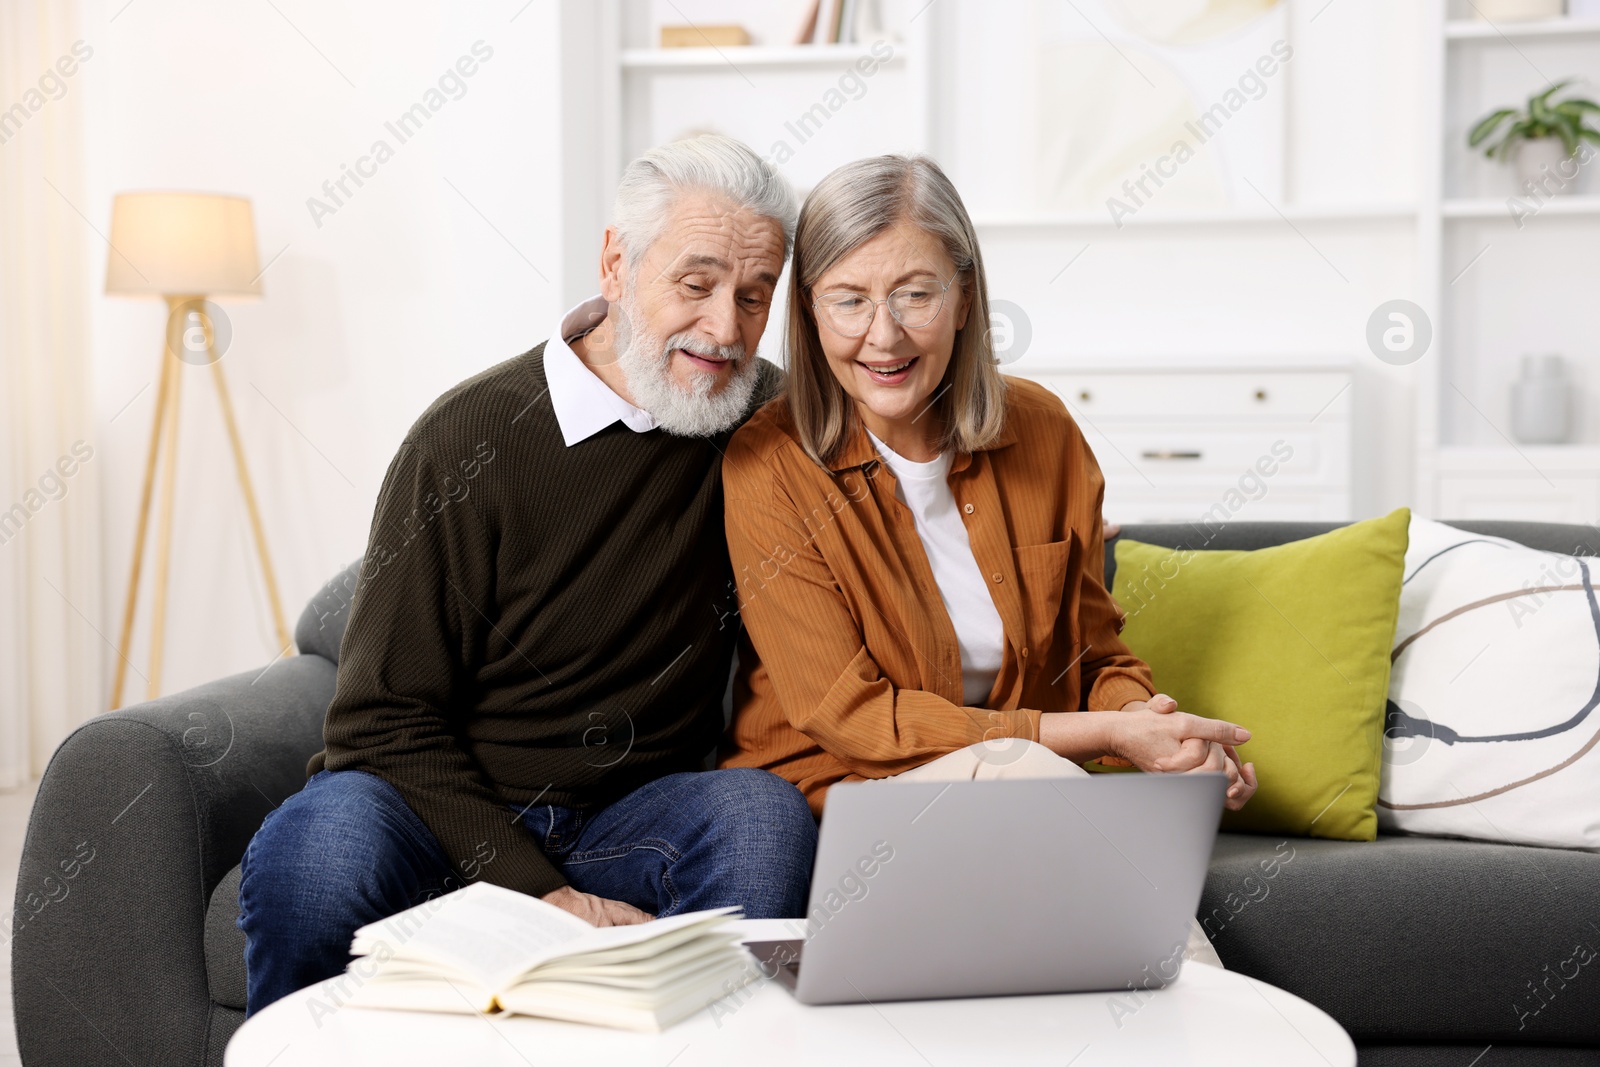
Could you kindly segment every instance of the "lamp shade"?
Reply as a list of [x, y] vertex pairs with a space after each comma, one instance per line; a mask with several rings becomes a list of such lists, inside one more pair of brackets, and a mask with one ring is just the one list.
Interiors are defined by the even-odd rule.
[[187, 192], [137, 192], [117, 194], [114, 199], [105, 292], [127, 295], [260, 295], [261, 289], [251, 202], [243, 197]]

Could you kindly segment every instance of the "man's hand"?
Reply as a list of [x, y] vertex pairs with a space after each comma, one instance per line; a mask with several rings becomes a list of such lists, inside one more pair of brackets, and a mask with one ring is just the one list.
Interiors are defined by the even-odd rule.
[[[1253, 763], [1244, 763], [1232, 743], [1209, 741], [1205, 751], [1193, 766], [1182, 768], [1182, 773], [1207, 772], [1225, 773], [1229, 780], [1224, 802], [1229, 810], [1240, 810], [1256, 792], [1258, 784]], [[1157, 694], [1148, 701], [1133, 701], [1123, 706], [1123, 711], [1148, 711], [1164, 715], [1174, 714], [1177, 710], [1177, 701], [1165, 694]]]
[[580, 892], [568, 885], [546, 894], [542, 899], [598, 927], [631, 925], [650, 921], [654, 916], [626, 903]]

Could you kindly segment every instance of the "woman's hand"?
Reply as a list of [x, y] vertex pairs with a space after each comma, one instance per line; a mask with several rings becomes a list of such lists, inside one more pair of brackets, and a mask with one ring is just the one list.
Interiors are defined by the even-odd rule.
[[1226, 754], [1230, 783], [1225, 803], [1229, 810], [1241, 810], [1258, 789], [1258, 783], [1253, 762], [1247, 763], [1242, 762], [1236, 749], [1232, 745], [1223, 746]]
[[1126, 708], [1111, 719], [1106, 748], [1109, 754], [1127, 759], [1141, 770], [1165, 773], [1174, 773], [1201, 769], [1211, 756], [1210, 746], [1239, 744], [1249, 740], [1249, 731], [1233, 723], [1205, 718], [1174, 710], [1158, 712], [1147, 707]]
[[[1256, 792], [1258, 784], [1253, 763], [1243, 763], [1234, 745], [1210, 741], [1201, 759], [1194, 766], [1182, 769], [1181, 773], [1214, 772], [1226, 774], [1229, 780], [1224, 802], [1229, 810], [1240, 810]], [[1133, 701], [1123, 707], [1123, 711], [1148, 711], [1169, 716], [1177, 711], [1177, 701], [1165, 694], [1157, 694], [1148, 701]]]
[[1239, 811], [1255, 793], [1257, 786], [1253, 764], [1241, 765], [1237, 751], [1232, 745], [1224, 745], [1213, 742], [1208, 745], [1206, 756], [1199, 764], [1181, 773], [1224, 773], [1228, 778], [1228, 785], [1225, 797], [1225, 805], [1228, 810]]
[[1156, 712], [1139, 703], [1138, 708], [1131, 704], [1118, 711], [1093, 711], [1041, 713], [1039, 743], [1074, 763], [1110, 756], [1147, 772], [1176, 773], [1200, 769], [1210, 756], [1209, 744], [1232, 745], [1249, 740], [1249, 731], [1234, 724], [1175, 711]]

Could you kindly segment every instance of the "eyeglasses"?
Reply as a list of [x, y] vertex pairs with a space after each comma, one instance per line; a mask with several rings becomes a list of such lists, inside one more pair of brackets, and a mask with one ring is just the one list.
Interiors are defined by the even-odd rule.
[[850, 338], [863, 337], [870, 329], [879, 304], [885, 304], [893, 318], [904, 327], [914, 329], [928, 326], [940, 313], [948, 290], [960, 273], [959, 269], [948, 281], [941, 282], [937, 280], [912, 282], [893, 291], [883, 301], [872, 301], [860, 293], [836, 292], [819, 295], [812, 306], [819, 320], [837, 334]]

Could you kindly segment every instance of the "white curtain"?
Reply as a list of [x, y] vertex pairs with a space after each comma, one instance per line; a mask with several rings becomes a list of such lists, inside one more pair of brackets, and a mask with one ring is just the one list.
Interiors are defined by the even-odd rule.
[[96, 447], [90, 373], [90, 303], [101, 240], [78, 211], [85, 210], [84, 115], [89, 103], [84, 78], [71, 58], [83, 36], [79, 4], [34, 0], [0, 1], [0, 202], [0, 464], [0, 789], [36, 779], [59, 741], [81, 721], [106, 709], [105, 665], [116, 656], [101, 633], [102, 613]]

